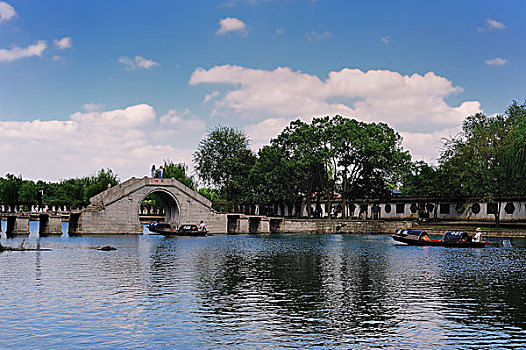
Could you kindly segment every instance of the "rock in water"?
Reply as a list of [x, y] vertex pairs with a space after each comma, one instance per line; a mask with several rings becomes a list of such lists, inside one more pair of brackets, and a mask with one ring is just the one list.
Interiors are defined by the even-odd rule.
[[116, 250], [118, 249], [112, 246], [105, 246], [97, 248], [97, 250], [106, 251], [111, 251]]

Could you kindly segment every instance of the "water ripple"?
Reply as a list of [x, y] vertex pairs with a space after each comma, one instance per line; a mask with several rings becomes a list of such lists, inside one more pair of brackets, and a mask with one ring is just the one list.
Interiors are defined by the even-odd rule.
[[[32, 238], [26, 243], [53, 249], [48, 252], [5, 252], [0, 254], [0, 267], [2, 322], [2, 347], [29, 349], [108, 349], [113, 348], [146, 349], [168, 348], [231, 349], [454, 349], [493, 348], [512, 349], [526, 347], [526, 252], [524, 248], [451, 249], [394, 245], [389, 236], [325, 235], [263, 235], [217, 236], [201, 238], [166, 238], [148, 235], [139, 237], [66, 237]], [[101, 252], [90, 248], [113, 244], [117, 251]], [[1, 243], [16, 246], [22, 241], [18, 238]]]

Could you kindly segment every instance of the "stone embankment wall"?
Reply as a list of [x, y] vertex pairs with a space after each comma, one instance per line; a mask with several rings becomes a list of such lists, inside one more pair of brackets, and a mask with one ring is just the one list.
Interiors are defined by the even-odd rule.
[[306, 219], [298, 219], [275, 217], [249, 216], [228, 214], [229, 218], [228, 233], [308, 233], [331, 234], [338, 233], [343, 234], [347, 233], [366, 234], [393, 233], [398, 229], [403, 229], [412, 228], [413, 223], [410, 221], [393, 221], [371, 220], [362, 221], [352, 220]]
[[412, 227], [412, 221], [391, 221], [373, 220], [361, 221], [339, 220], [313, 220], [291, 219], [285, 219], [283, 223], [283, 227], [279, 232], [288, 233], [300, 232], [317, 233], [348, 233], [367, 234], [394, 233], [398, 229], [406, 229]]

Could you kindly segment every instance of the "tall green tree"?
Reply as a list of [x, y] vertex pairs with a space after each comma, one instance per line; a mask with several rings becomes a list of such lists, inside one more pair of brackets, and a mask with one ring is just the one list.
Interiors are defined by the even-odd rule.
[[366, 123], [342, 117], [337, 115], [333, 120], [332, 132], [334, 139], [335, 154], [340, 171], [343, 190], [343, 203], [344, 211], [348, 200], [355, 201], [359, 199], [378, 198], [385, 198], [389, 196], [388, 184], [400, 182], [403, 174], [407, 171], [407, 167], [410, 163], [410, 156], [408, 152], [401, 147], [402, 137], [385, 123]]
[[498, 206], [495, 214], [495, 221], [498, 226], [500, 219], [500, 204], [502, 196], [514, 193], [516, 185], [511, 180], [515, 171], [513, 163], [509, 161], [513, 157], [511, 153], [513, 142], [510, 136], [514, 126], [514, 120], [504, 115], [488, 116], [480, 113], [467, 117], [462, 126], [462, 131], [455, 137], [445, 140], [443, 152], [439, 161], [442, 169], [447, 171], [452, 178], [457, 191], [462, 195], [468, 197], [476, 197], [480, 200], [490, 202], [496, 202]]
[[301, 192], [300, 184], [302, 175], [296, 168], [293, 160], [287, 157], [284, 148], [276, 144], [272, 144], [263, 147], [259, 150], [257, 158], [251, 173], [250, 180], [254, 189], [253, 201], [265, 205], [269, 204], [288, 205], [294, 204], [299, 197]]
[[312, 194], [316, 192], [322, 192], [327, 186], [327, 156], [323, 146], [322, 138], [323, 133], [319, 130], [314, 125], [306, 123], [300, 120], [294, 120], [280, 134], [277, 138], [272, 140], [272, 144], [283, 149], [284, 155], [294, 172], [294, 178], [296, 179], [299, 191], [305, 196], [307, 207], [307, 215], [311, 217], [311, 202]]
[[200, 180], [206, 185], [211, 185], [223, 191], [225, 190], [227, 185], [233, 176], [233, 172], [230, 166], [229, 161], [235, 158], [241, 150], [249, 150], [249, 141], [246, 135], [241, 131], [233, 127], [227, 127], [219, 126], [208, 132], [207, 136], [201, 140], [196, 151], [193, 155], [193, 162], [195, 170]]
[[232, 201], [234, 205], [238, 205], [242, 203], [251, 204], [254, 202], [254, 187], [250, 176], [257, 159], [256, 155], [250, 149], [240, 149], [234, 157], [228, 158], [225, 165], [229, 168], [230, 175], [226, 183], [225, 190], [227, 200]]
[[510, 127], [510, 131], [508, 136], [510, 139], [510, 145], [507, 156], [508, 161], [508, 165], [511, 169], [511, 178], [508, 180], [513, 183], [517, 194], [522, 194], [526, 193], [526, 102], [521, 104], [520, 104], [515, 101], [507, 108], [506, 113]]

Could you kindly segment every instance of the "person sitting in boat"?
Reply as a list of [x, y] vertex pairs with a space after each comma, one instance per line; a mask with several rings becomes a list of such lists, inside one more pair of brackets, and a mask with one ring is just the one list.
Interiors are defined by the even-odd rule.
[[199, 227], [198, 226], [198, 231], [202, 231], [200, 232], [206, 231], [206, 226], [204, 222], [202, 221], [201, 220]]
[[473, 238], [473, 241], [476, 242], [482, 242], [482, 230], [480, 227], [476, 229], [476, 232]]

